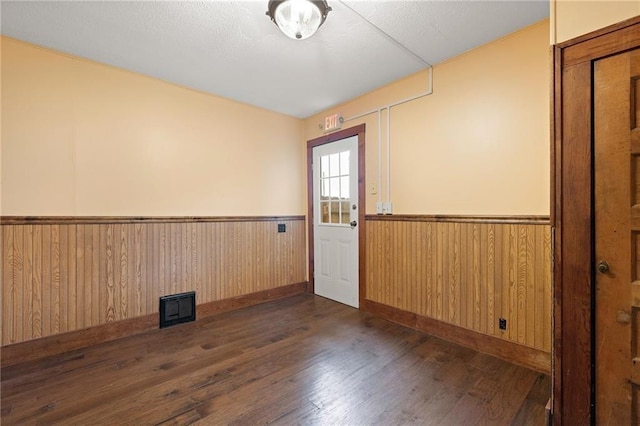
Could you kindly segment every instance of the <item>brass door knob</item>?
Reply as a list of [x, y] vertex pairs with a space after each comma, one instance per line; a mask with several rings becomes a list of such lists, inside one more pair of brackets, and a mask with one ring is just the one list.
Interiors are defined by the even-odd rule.
[[610, 268], [607, 262], [603, 260], [598, 263], [598, 271], [603, 274], [609, 272]]

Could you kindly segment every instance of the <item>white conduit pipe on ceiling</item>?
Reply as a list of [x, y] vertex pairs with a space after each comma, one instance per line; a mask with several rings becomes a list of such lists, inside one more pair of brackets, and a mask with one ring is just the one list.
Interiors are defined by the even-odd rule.
[[[429, 86], [426, 91], [415, 96], [385, 105], [376, 109], [344, 119], [344, 122], [355, 120], [377, 112], [378, 118], [378, 186], [377, 190], [378, 196], [377, 212], [380, 213], [392, 214], [390, 187], [391, 183], [390, 172], [390, 155], [391, 151], [390, 130], [390, 124], [391, 108], [432, 94], [433, 92], [433, 66], [421, 57], [367, 18], [343, 0], [339, 0], [339, 3], [343, 5], [352, 12], [359, 17], [388, 40], [429, 68]], [[380, 208], [382, 201], [382, 132], [381, 126], [383, 109], [387, 111], [386, 124], [387, 159], [386, 176], [387, 185], [386, 188], [386, 203]]]

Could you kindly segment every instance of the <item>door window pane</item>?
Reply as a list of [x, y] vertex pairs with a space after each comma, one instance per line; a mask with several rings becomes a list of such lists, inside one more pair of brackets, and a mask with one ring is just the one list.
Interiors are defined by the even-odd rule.
[[344, 200], [348, 200], [350, 199], [349, 188], [350, 180], [349, 176], [344, 176], [340, 178], [340, 198]]
[[335, 199], [339, 199], [340, 197], [340, 178], [338, 177], [333, 177], [331, 178], [330, 179], [330, 196], [332, 200]]
[[330, 166], [329, 167], [329, 175], [333, 177], [334, 176], [339, 176], [340, 174], [340, 154], [332, 154], [328, 157], [330, 157], [329, 162]]
[[347, 226], [350, 222], [350, 187], [349, 164], [350, 150], [338, 153], [322, 156], [320, 158], [320, 192], [321, 206], [320, 223], [331, 224], [336, 224]]
[[340, 206], [338, 201], [332, 201], [331, 204], [331, 215], [330, 223], [337, 224], [341, 223], [340, 222]]
[[341, 223], [344, 224], [349, 224], [350, 222], [350, 202], [348, 201], [343, 201], [341, 204]]
[[327, 202], [322, 201], [320, 204], [321, 214], [321, 223], [330, 223], [329, 203]]
[[328, 179], [321, 179], [321, 184], [320, 182], [321, 188], [321, 200], [328, 200], [330, 196], [329, 181]]
[[330, 175], [329, 160], [329, 156], [322, 156], [320, 157], [321, 167], [321, 178], [329, 177]]
[[349, 150], [344, 152], [340, 153], [340, 174], [343, 176], [348, 176], [349, 174], [349, 162], [350, 154]]

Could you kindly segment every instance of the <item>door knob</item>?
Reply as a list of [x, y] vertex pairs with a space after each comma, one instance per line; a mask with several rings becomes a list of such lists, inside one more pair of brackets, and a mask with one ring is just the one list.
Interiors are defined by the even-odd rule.
[[350, 222], [350, 224], [351, 228], [355, 228], [357, 225], [357, 221], [354, 220]]
[[604, 274], [605, 273], [609, 272], [610, 268], [607, 262], [603, 260], [599, 262], [597, 267], [599, 272]]

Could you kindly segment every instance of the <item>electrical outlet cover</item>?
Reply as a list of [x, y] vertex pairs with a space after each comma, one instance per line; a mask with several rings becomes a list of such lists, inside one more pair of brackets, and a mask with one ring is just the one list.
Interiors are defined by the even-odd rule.
[[507, 326], [507, 320], [503, 318], [500, 318], [499, 321], [499, 328], [502, 330], [506, 330]]

